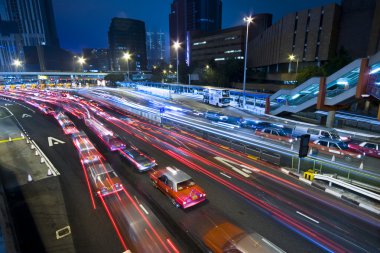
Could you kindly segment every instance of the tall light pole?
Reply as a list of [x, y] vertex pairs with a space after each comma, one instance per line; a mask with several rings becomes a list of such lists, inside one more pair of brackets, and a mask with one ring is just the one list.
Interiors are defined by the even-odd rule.
[[246, 104], [246, 78], [247, 60], [248, 42], [249, 30], [249, 26], [253, 21], [253, 19], [250, 15], [249, 17], [245, 17], [244, 20], [247, 24], [246, 34], [245, 49], [244, 65], [244, 69], [243, 86], [243, 108], [245, 108]]
[[83, 64], [84, 65], [86, 61], [87, 60], [83, 57], [78, 57], [78, 61], [77, 61], [81, 66], [82, 72], [84, 72]]
[[129, 61], [131, 58], [131, 54], [128, 52], [126, 52], [125, 54], [124, 52], [123, 59], [125, 59], [127, 63], [127, 72], [128, 80], [130, 80], [129, 69]]
[[179, 64], [178, 51], [180, 47], [180, 43], [179, 41], [175, 41], [173, 46], [176, 51], [176, 56], [177, 72], [177, 85], [179, 82]]
[[288, 58], [289, 60], [289, 74], [291, 71], [291, 64], [290, 66], [291, 62], [293, 62], [295, 59], [296, 61], [296, 78], [297, 80], [298, 68], [299, 58], [295, 55], [294, 54], [290, 54]]
[[13, 65], [15, 66], [16, 72], [18, 72], [18, 68], [20, 67], [22, 63], [19, 59], [15, 59], [12, 64]]

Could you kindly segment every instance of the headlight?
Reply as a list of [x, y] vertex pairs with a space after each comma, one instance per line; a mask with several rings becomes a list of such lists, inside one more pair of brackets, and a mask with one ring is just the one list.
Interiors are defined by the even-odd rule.
[[358, 157], [356, 158], [361, 158], [363, 156], [360, 154], [356, 156]]
[[292, 143], [293, 141], [293, 139], [290, 139], [289, 142]]

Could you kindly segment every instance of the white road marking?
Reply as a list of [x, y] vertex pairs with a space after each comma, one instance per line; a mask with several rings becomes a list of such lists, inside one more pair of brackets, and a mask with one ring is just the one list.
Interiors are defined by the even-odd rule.
[[302, 216], [308, 219], [309, 219], [314, 222], [318, 224], [319, 224], [319, 221], [316, 220], [298, 211], [295, 212]]
[[226, 177], [231, 179], [232, 177], [229, 176], [221, 172], [220, 173], [220, 174]]
[[54, 145], [60, 144], [64, 144], [65, 142], [58, 139], [52, 137], [48, 137], [48, 139], [49, 147], [50, 147]]
[[32, 117], [32, 116], [28, 114], [24, 114], [23, 113], [22, 118], [31, 117]]
[[227, 159], [220, 157], [215, 157], [215, 159], [226, 165], [236, 172], [243, 176], [247, 178], [251, 176], [250, 175], [239, 169], [232, 165], [233, 163], [234, 165], [243, 166], [233, 161], [231, 161]]
[[149, 213], [142, 204], [139, 204], [140, 208], [148, 215]]

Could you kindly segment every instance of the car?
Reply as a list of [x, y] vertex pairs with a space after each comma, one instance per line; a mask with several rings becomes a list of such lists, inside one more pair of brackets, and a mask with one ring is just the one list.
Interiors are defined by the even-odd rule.
[[275, 252], [280, 253], [284, 252], [284, 251], [268, 240], [257, 233], [254, 232], [248, 235], [244, 230], [229, 222], [224, 222], [220, 224], [215, 224], [215, 226], [208, 230], [206, 234], [203, 237], [203, 241], [206, 246], [210, 250], [215, 253], [240, 253], [259, 252], [266, 253]]
[[102, 159], [102, 155], [95, 149], [89, 149], [79, 152], [79, 154], [81, 161], [85, 164], [97, 162], [101, 160]]
[[120, 149], [124, 149], [126, 147], [125, 143], [116, 135], [114, 134], [112, 135], [103, 135], [101, 138], [107, 146], [110, 151], [116, 151]]
[[337, 158], [341, 158], [347, 161], [348, 162], [350, 162], [354, 160], [362, 160], [364, 156], [364, 154], [360, 151], [353, 149], [349, 148], [348, 144], [342, 141], [334, 139], [328, 138], [321, 138], [319, 139], [309, 143], [309, 146], [311, 154], [317, 155], [319, 152], [325, 154], [336, 156]]
[[380, 158], [380, 144], [368, 142], [362, 142], [358, 144], [356, 143], [349, 143], [348, 146], [349, 148], [363, 152], [366, 156], [370, 156], [376, 158]]
[[189, 175], [182, 171], [176, 168], [172, 167], [166, 167], [166, 168], [154, 171], [149, 175], [150, 179], [152, 180], [153, 186], [157, 188], [167, 195], [171, 201], [177, 208], [181, 207], [184, 209], [191, 207], [200, 203], [206, 200], [206, 194], [202, 188], [195, 183]]
[[221, 121], [229, 119], [228, 118], [228, 116], [226, 116], [220, 113], [211, 111], [207, 111], [204, 115], [205, 118], [211, 120], [216, 121], [220, 121], [221, 119]]
[[266, 127], [273, 127], [273, 124], [269, 122], [262, 121], [256, 120], [252, 120], [246, 119], [241, 122], [241, 126], [245, 128], [251, 128], [255, 130], [260, 130]]
[[279, 141], [288, 143], [292, 143], [295, 142], [295, 138], [294, 138], [289, 135], [283, 130], [279, 128], [267, 127], [269, 128], [264, 128], [260, 130], [256, 130], [255, 133], [256, 135], [270, 139], [275, 141]]
[[55, 112], [51, 107], [45, 106], [47, 107], [44, 107], [40, 110], [46, 115], [54, 115], [55, 113]]
[[154, 159], [151, 158], [136, 148], [136, 147], [131, 146], [128, 148], [120, 149], [119, 151], [121, 156], [122, 156], [131, 162], [136, 168], [139, 172], [147, 171], [147, 170], [151, 169], [157, 165], [157, 164]]
[[76, 133], [72, 134], [72, 139], [74, 144], [78, 150], [78, 152], [83, 152], [87, 150], [97, 150], [84, 132], [78, 132], [80, 133]]
[[100, 161], [98, 162], [85, 164], [85, 168], [89, 173], [89, 177], [92, 185], [98, 196], [106, 196], [117, 192], [123, 190], [123, 186], [119, 177], [108, 163], [104, 163]]

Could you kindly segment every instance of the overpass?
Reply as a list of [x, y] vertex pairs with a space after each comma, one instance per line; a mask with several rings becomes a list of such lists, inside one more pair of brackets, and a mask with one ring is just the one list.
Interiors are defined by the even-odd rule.
[[[356, 100], [371, 97], [371, 99], [380, 100], [380, 51], [378, 53], [368, 58], [362, 59], [357, 59], [328, 77], [315, 77], [308, 80], [292, 90], [281, 90], [270, 96], [270, 114], [275, 115], [286, 113], [296, 113], [307, 110], [313, 110], [317, 109], [332, 112], [343, 108]], [[380, 120], [380, 107], [378, 117]]]

